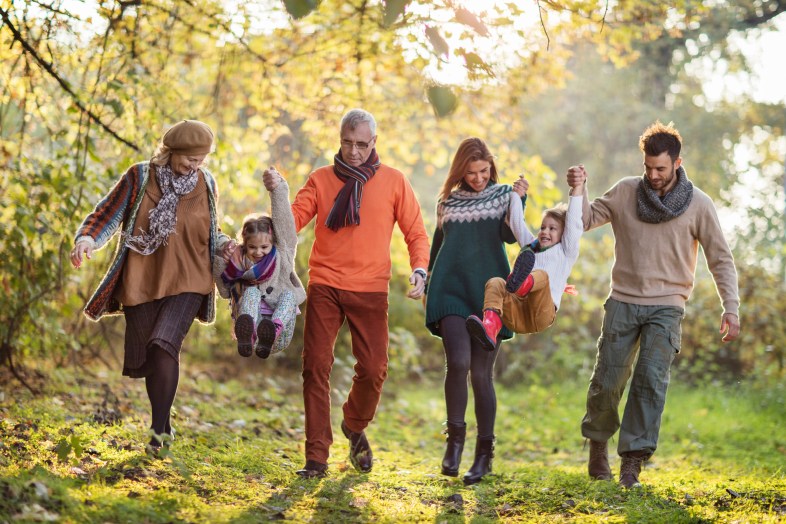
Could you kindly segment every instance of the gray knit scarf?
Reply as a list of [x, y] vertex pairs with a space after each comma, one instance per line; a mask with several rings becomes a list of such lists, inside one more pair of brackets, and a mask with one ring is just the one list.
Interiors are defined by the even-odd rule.
[[655, 224], [668, 221], [679, 216], [684, 213], [691, 203], [693, 192], [693, 185], [688, 179], [684, 169], [681, 165], [676, 171], [677, 181], [674, 187], [662, 198], [652, 188], [647, 177], [643, 175], [637, 190], [637, 210], [639, 219], [647, 223]]
[[149, 225], [148, 232], [142, 231], [140, 235], [126, 237], [125, 244], [128, 248], [142, 255], [148, 255], [154, 252], [160, 245], [165, 244], [170, 234], [174, 233], [177, 220], [176, 211], [179, 200], [181, 196], [189, 193], [195, 189], [198, 179], [198, 171], [194, 171], [186, 175], [180, 176], [174, 176], [170, 166], [156, 166], [156, 175], [162, 196], [157, 205], [149, 213]]

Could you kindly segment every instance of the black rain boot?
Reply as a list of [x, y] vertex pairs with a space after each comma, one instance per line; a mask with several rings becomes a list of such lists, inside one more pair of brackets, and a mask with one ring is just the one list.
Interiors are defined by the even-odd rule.
[[443, 460], [441, 473], [446, 476], [457, 477], [465, 441], [466, 431], [466, 424], [457, 425], [448, 423], [447, 430], [446, 449]]
[[481, 481], [484, 475], [492, 471], [492, 463], [495, 440], [493, 436], [489, 438], [477, 438], [475, 453], [475, 458], [473, 463], [468, 472], [464, 475], [463, 479], [464, 485], [470, 485], [475, 484]]

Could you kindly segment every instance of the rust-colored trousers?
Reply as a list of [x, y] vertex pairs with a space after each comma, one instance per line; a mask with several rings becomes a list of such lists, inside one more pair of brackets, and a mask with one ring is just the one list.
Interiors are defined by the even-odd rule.
[[306, 459], [327, 463], [330, 445], [333, 441], [331, 422], [330, 374], [334, 360], [334, 345], [340, 328], [346, 319], [351, 335], [352, 353], [356, 360], [353, 382], [343, 409], [344, 420], [348, 429], [354, 432], [363, 432], [374, 417], [387, 373], [388, 353], [388, 292], [352, 292], [322, 285], [309, 285], [306, 305], [302, 370], [306, 437]]
[[497, 277], [488, 280], [485, 287], [484, 304], [484, 310], [489, 309], [500, 311], [503, 324], [516, 333], [523, 334], [537, 333], [549, 328], [556, 318], [556, 311], [550, 291], [548, 274], [541, 270], [534, 270], [532, 274], [534, 281], [533, 287], [527, 295], [520, 297], [506, 290], [504, 279]]

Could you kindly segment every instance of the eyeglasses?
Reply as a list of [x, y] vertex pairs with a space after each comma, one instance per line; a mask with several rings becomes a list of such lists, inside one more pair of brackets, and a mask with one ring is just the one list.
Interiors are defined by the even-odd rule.
[[355, 142], [345, 139], [341, 139], [341, 146], [351, 151], [355, 146], [360, 152], [367, 150], [371, 144], [367, 142]]

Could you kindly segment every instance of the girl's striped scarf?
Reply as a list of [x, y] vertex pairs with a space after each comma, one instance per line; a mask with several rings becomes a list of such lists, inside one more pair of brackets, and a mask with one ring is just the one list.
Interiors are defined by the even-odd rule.
[[461, 188], [452, 191], [446, 200], [439, 202], [437, 206], [437, 217], [438, 227], [442, 227], [445, 222], [470, 222], [488, 219], [496, 219], [503, 218], [506, 214], [510, 201], [512, 189], [510, 185], [490, 183], [487, 187], [479, 192]]
[[235, 250], [224, 271], [221, 276], [224, 283], [230, 286], [230, 302], [232, 306], [233, 314], [233, 318], [235, 317], [236, 309], [245, 287], [261, 284], [270, 279], [273, 274], [276, 267], [276, 247], [273, 246], [270, 253], [266, 255], [258, 262], [254, 263], [246, 257], [242, 249]]
[[333, 206], [326, 220], [325, 226], [334, 231], [349, 225], [358, 225], [360, 221], [359, 214], [364, 184], [373, 177], [380, 165], [380, 161], [375, 147], [365, 162], [357, 167], [347, 164], [343, 159], [340, 150], [334, 157], [334, 171], [337, 177], [345, 183], [335, 199]]

